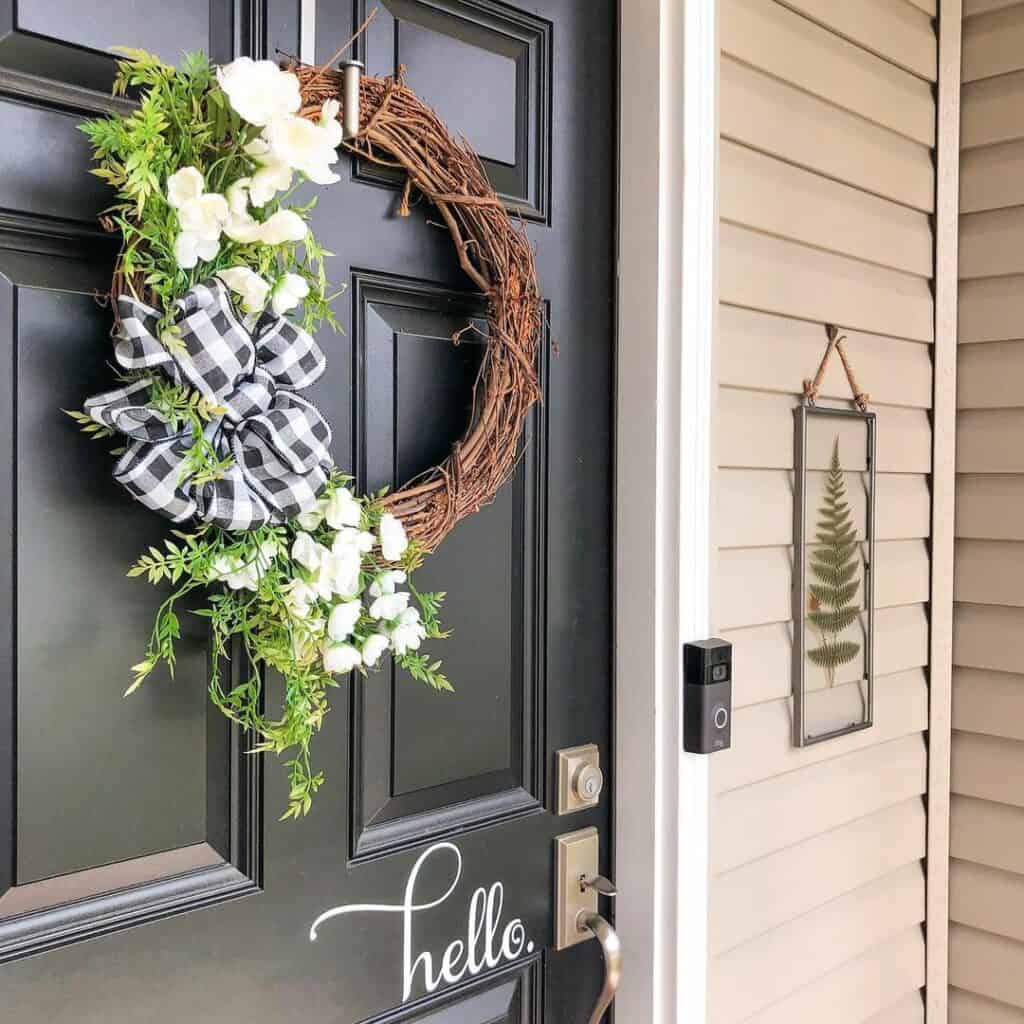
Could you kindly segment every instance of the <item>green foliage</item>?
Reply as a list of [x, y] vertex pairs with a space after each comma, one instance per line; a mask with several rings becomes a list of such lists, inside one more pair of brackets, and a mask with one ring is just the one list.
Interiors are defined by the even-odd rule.
[[807, 658], [815, 665], [823, 669], [830, 687], [834, 685], [837, 668], [854, 660], [860, 650], [860, 643], [842, 638], [841, 634], [858, 620], [861, 609], [854, 602], [860, 586], [858, 574], [860, 560], [856, 534], [845, 492], [845, 480], [839, 457], [839, 439], [837, 434], [834, 441], [825, 494], [819, 512], [815, 545], [811, 551], [810, 568], [816, 582], [809, 585], [809, 610], [805, 618], [819, 635], [820, 645], [807, 651]]
[[[256, 737], [251, 751], [287, 755], [290, 795], [284, 818], [297, 818], [310, 812], [312, 798], [323, 781], [323, 773], [312, 769], [310, 746], [329, 710], [328, 691], [338, 685], [338, 679], [324, 669], [318, 639], [306, 629], [309, 622], [326, 618], [330, 603], [320, 601], [305, 619], [297, 617], [289, 610], [288, 593], [293, 581], [305, 572], [291, 557], [291, 547], [299, 527], [291, 523], [232, 533], [207, 524], [192, 532], [174, 531], [162, 550], [153, 546], [127, 571], [130, 577], [146, 577], [150, 583], [174, 588], [159, 608], [144, 658], [133, 667], [134, 679], [126, 693], [134, 692], [161, 663], [174, 675], [176, 642], [181, 634], [178, 610], [185, 598], [197, 591], [209, 594], [191, 613], [208, 620], [213, 640], [209, 688], [211, 700], [225, 715]], [[414, 679], [444, 692], [454, 689], [441, 670], [441, 663], [420, 652], [407, 652], [394, 659]], [[438, 618], [444, 594], [419, 592], [409, 584], [429, 640], [446, 637]], [[232, 589], [215, 585], [225, 558], [241, 567], [260, 566], [257, 589]], [[279, 714], [270, 717], [265, 709], [265, 678], [269, 670], [283, 678], [284, 694]], [[361, 588], [365, 589], [376, 574], [388, 568], [376, 550], [363, 556]], [[381, 513], [376, 495], [361, 499], [363, 530], [377, 529]], [[380, 627], [364, 610], [354, 630], [355, 637], [366, 637]], [[400, 564], [411, 575], [423, 556], [410, 544]], [[318, 542], [330, 545], [334, 531], [324, 523], [311, 533]], [[328, 494], [350, 481], [337, 472], [328, 486]], [[234, 660], [238, 669], [232, 674], [224, 668]], [[267, 558], [268, 544], [275, 554]]]
[[61, 410], [78, 424], [81, 431], [94, 440], [104, 439], [114, 436], [113, 430], [95, 421], [86, 413], [75, 410]]

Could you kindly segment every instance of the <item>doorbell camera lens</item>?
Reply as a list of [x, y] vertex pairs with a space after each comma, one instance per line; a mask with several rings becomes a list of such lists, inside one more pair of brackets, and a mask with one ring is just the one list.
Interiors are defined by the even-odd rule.
[[730, 643], [717, 637], [702, 642], [685, 644], [683, 654], [684, 718], [684, 750], [694, 753], [709, 753], [728, 748], [731, 743], [731, 670], [732, 648]]

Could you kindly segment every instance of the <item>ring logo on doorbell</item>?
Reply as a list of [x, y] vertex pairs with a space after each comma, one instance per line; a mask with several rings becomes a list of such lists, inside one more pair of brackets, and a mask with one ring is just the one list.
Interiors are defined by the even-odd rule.
[[683, 652], [684, 700], [684, 749], [688, 752], [705, 754], [728, 748], [731, 744], [732, 645], [725, 640], [713, 638], [701, 642], [685, 644]]

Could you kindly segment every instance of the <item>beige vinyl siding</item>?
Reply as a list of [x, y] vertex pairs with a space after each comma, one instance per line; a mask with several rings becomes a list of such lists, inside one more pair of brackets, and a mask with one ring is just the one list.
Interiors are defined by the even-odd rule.
[[[936, 39], [933, 0], [723, 0], [721, 7], [720, 296], [717, 431], [715, 628], [735, 645], [733, 747], [711, 758], [713, 800], [709, 1018], [713, 1024], [764, 1024], [826, 1020], [833, 1024], [916, 1024], [923, 1021], [926, 814], [930, 565], [929, 561], [934, 248]], [[878, 416], [876, 716], [874, 728], [801, 750], [792, 746], [790, 707], [793, 409], [823, 350], [825, 321], [843, 326], [858, 373]], [[838, 359], [823, 379], [822, 402], [849, 398]], [[855, 663], [836, 684], [851, 687], [861, 668]], [[822, 487], [824, 474], [812, 474], [811, 487]]]
[[950, 847], [950, 1024], [1024, 1024], [1024, 352], [1024, 99], [1024, 2], [966, 0], [963, 21], [960, 291], [957, 414], [957, 490]]

